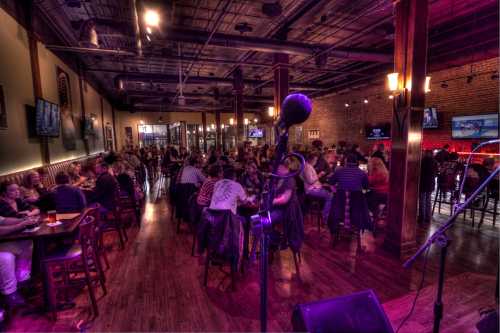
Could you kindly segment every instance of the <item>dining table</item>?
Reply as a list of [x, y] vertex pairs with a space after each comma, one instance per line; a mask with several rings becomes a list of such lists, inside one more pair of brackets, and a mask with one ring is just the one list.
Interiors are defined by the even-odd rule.
[[32, 265], [36, 273], [40, 274], [43, 282], [44, 302], [48, 310], [48, 284], [42, 263], [46, 256], [47, 245], [51, 242], [76, 236], [80, 223], [85, 215], [85, 211], [82, 213], [75, 213], [55, 214], [55, 220], [50, 220], [48, 214], [40, 214], [38, 217], [39, 224], [33, 228], [28, 228], [5, 235], [0, 236], [0, 242], [13, 242], [23, 240], [32, 240], [34, 244], [34, 256], [36, 264]]

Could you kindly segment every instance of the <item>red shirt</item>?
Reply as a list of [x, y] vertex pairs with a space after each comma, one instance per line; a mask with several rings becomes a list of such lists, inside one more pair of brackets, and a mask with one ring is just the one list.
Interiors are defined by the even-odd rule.
[[387, 175], [383, 173], [374, 173], [368, 176], [370, 189], [376, 192], [383, 193], [388, 193], [389, 189], [389, 182], [388, 175]]

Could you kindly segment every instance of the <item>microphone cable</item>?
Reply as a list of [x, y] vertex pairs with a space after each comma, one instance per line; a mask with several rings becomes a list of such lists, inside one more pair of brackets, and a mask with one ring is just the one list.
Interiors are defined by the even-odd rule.
[[420, 295], [420, 293], [423, 288], [424, 283], [427, 269], [428, 256], [429, 254], [430, 247], [428, 247], [425, 253], [424, 257], [424, 261], [421, 280], [417, 290], [409, 312], [408, 313], [400, 323], [395, 333], [398, 333], [400, 330], [411, 316], [412, 316], [416, 306], [417, 301]]

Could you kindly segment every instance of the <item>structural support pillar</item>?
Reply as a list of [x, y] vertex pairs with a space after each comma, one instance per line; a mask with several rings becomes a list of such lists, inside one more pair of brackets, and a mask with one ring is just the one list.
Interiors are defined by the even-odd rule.
[[395, 72], [399, 73], [398, 90], [394, 98], [394, 102], [391, 135], [392, 139], [390, 170], [390, 186], [388, 210], [389, 211], [387, 231], [384, 246], [392, 252], [402, 258], [413, 252], [416, 247], [416, 236], [418, 189], [420, 171], [423, 109], [425, 102], [425, 86], [427, 51], [428, 0], [400, 0], [395, 3], [395, 51], [394, 55], [395, 65]]
[[216, 133], [216, 150], [220, 150], [223, 149], [222, 139], [221, 124], [221, 115], [220, 110], [216, 110], [215, 113]]
[[196, 125], [195, 128], [195, 147], [198, 152], [200, 151], [200, 136], [199, 125]]
[[[28, 38], [28, 43], [32, 76], [35, 101], [36, 104], [36, 98], [43, 98], [42, 86], [38, 53], [38, 40], [34, 31], [34, 1], [25, 1], [25, 6]], [[43, 135], [40, 139], [40, 148], [42, 163], [45, 165], [50, 163], [49, 138]]]
[[283, 101], [289, 93], [289, 70], [288, 66], [289, 62], [289, 58], [288, 54], [276, 53], [278, 54], [274, 54], [274, 64], [273, 68], [274, 74], [274, 97], [275, 117], [280, 114]]
[[243, 98], [243, 91], [244, 87], [242, 71], [240, 67], [237, 67], [234, 72], [233, 75], [234, 110], [236, 122], [236, 143], [237, 147], [242, 146], [245, 140], [244, 125]]
[[207, 125], [206, 112], [202, 112], [202, 128], [203, 146], [204, 151], [206, 154], [208, 150], [207, 143]]
[[187, 125], [185, 121], [181, 121], [180, 124], [180, 147], [183, 148], [188, 149], [187, 144]]

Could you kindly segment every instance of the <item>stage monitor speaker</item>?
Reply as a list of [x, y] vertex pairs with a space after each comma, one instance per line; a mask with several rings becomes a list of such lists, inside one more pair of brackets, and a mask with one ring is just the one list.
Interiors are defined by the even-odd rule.
[[393, 329], [388, 319], [375, 294], [372, 290], [364, 291], [345, 296], [297, 305], [294, 310], [292, 317], [292, 323], [294, 332], [328, 333], [394, 333]]

